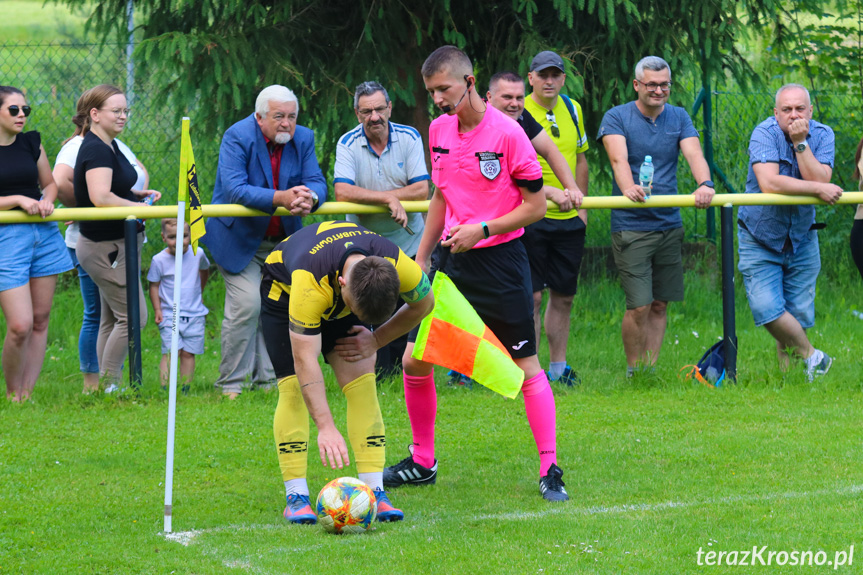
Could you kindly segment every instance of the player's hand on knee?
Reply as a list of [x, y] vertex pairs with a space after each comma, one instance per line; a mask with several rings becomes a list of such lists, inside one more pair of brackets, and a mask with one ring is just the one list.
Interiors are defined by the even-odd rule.
[[373, 356], [379, 347], [375, 334], [367, 328], [363, 326], [352, 326], [349, 331], [350, 337], [336, 339], [336, 344], [334, 348], [341, 358], [349, 362], [355, 362]]
[[333, 469], [340, 469], [347, 465], [350, 465], [346, 444], [342, 436], [336, 428], [332, 427], [331, 429], [320, 429], [317, 440], [322, 463], [325, 468], [328, 464]]

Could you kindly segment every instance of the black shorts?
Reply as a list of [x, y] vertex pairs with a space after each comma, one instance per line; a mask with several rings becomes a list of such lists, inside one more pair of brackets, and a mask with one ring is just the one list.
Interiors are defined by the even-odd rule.
[[530, 264], [532, 291], [537, 293], [547, 287], [563, 295], [574, 295], [577, 290], [577, 282], [584, 251], [586, 228], [581, 218], [575, 217], [567, 220], [557, 220], [545, 218], [526, 227], [525, 232], [521, 239], [526, 248]]
[[[260, 318], [262, 331], [269, 356], [273, 365], [276, 377], [280, 380], [286, 377], [296, 374], [290, 337], [289, 305], [289, 297], [277, 304], [266, 299], [262, 301]], [[322, 321], [321, 328], [321, 351], [326, 362], [326, 356], [335, 348], [336, 340], [348, 336], [351, 328], [358, 325], [370, 327], [352, 313], [343, 318], [329, 321]]]
[[[530, 270], [525, 249], [520, 241], [511, 241], [506, 243], [456, 254], [449, 253], [449, 249], [438, 245], [432, 257], [432, 279], [436, 269], [442, 269], [477, 312], [483, 321], [507, 349], [514, 359], [536, 355], [535, 332], [533, 318], [533, 300], [530, 283]], [[416, 342], [418, 327], [410, 332], [409, 341]]]
[[850, 241], [852, 256], [855, 263], [862, 278], [863, 278], [863, 220], [859, 220], [855, 219], [852, 226], [852, 230], [850, 236]]

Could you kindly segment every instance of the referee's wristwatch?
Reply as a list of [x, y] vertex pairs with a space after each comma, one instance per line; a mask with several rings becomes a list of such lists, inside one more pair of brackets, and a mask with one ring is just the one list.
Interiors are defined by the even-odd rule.
[[714, 183], [713, 181], [708, 179], [699, 184], [698, 187], [706, 186], [710, 188], [715, 188]]

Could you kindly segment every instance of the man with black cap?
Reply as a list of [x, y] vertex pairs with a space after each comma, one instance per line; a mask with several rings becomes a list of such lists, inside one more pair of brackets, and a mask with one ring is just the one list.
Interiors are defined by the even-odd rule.
[[[543, 219], [525, 228], [523, 239], [529, 257], [534, 298], [534, 315], [539, 342], [541, 327], [540, 309], [543, 289], [549, 288], [549, 295], [545, 316], [545, 324], [550, 356], [549, 379], [571, 386], [577, 382], [577, 375], [567, 363], [566, 356], [571, 310], [584, 248], [587, 216], [584, 210], [571, 209], [564, 212], [559, 206], [551, 206]], [[584, 127], [582, 110], [579, 104], [560, 93], [565, 81], [565, 69], [563, 59], [553, 51], [542, 51], [532, 59], [528, 79], [533, 91], [525, 101], [525, 109], [539, 122], [566, 160], [575, 178], [578, 189], [569, 192], [588, 195], [588, 166], [585, 153], [589, 147]], [[546, 160], [540, 156], [544, 182], [549, 186], [560, 189], [567, 189], [557, 178]]]

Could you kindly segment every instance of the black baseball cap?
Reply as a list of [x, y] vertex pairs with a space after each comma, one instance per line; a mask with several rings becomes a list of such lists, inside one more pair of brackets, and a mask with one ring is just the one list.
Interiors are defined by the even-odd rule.
[[562, 59], [557, 53], [550, 51], [542, 51], [535, 56], [531, 62], [530, 71], [535, 72], [541, 71], [550, 67], [557, 67], [561, 72], [565, 72], [564, 63]]

